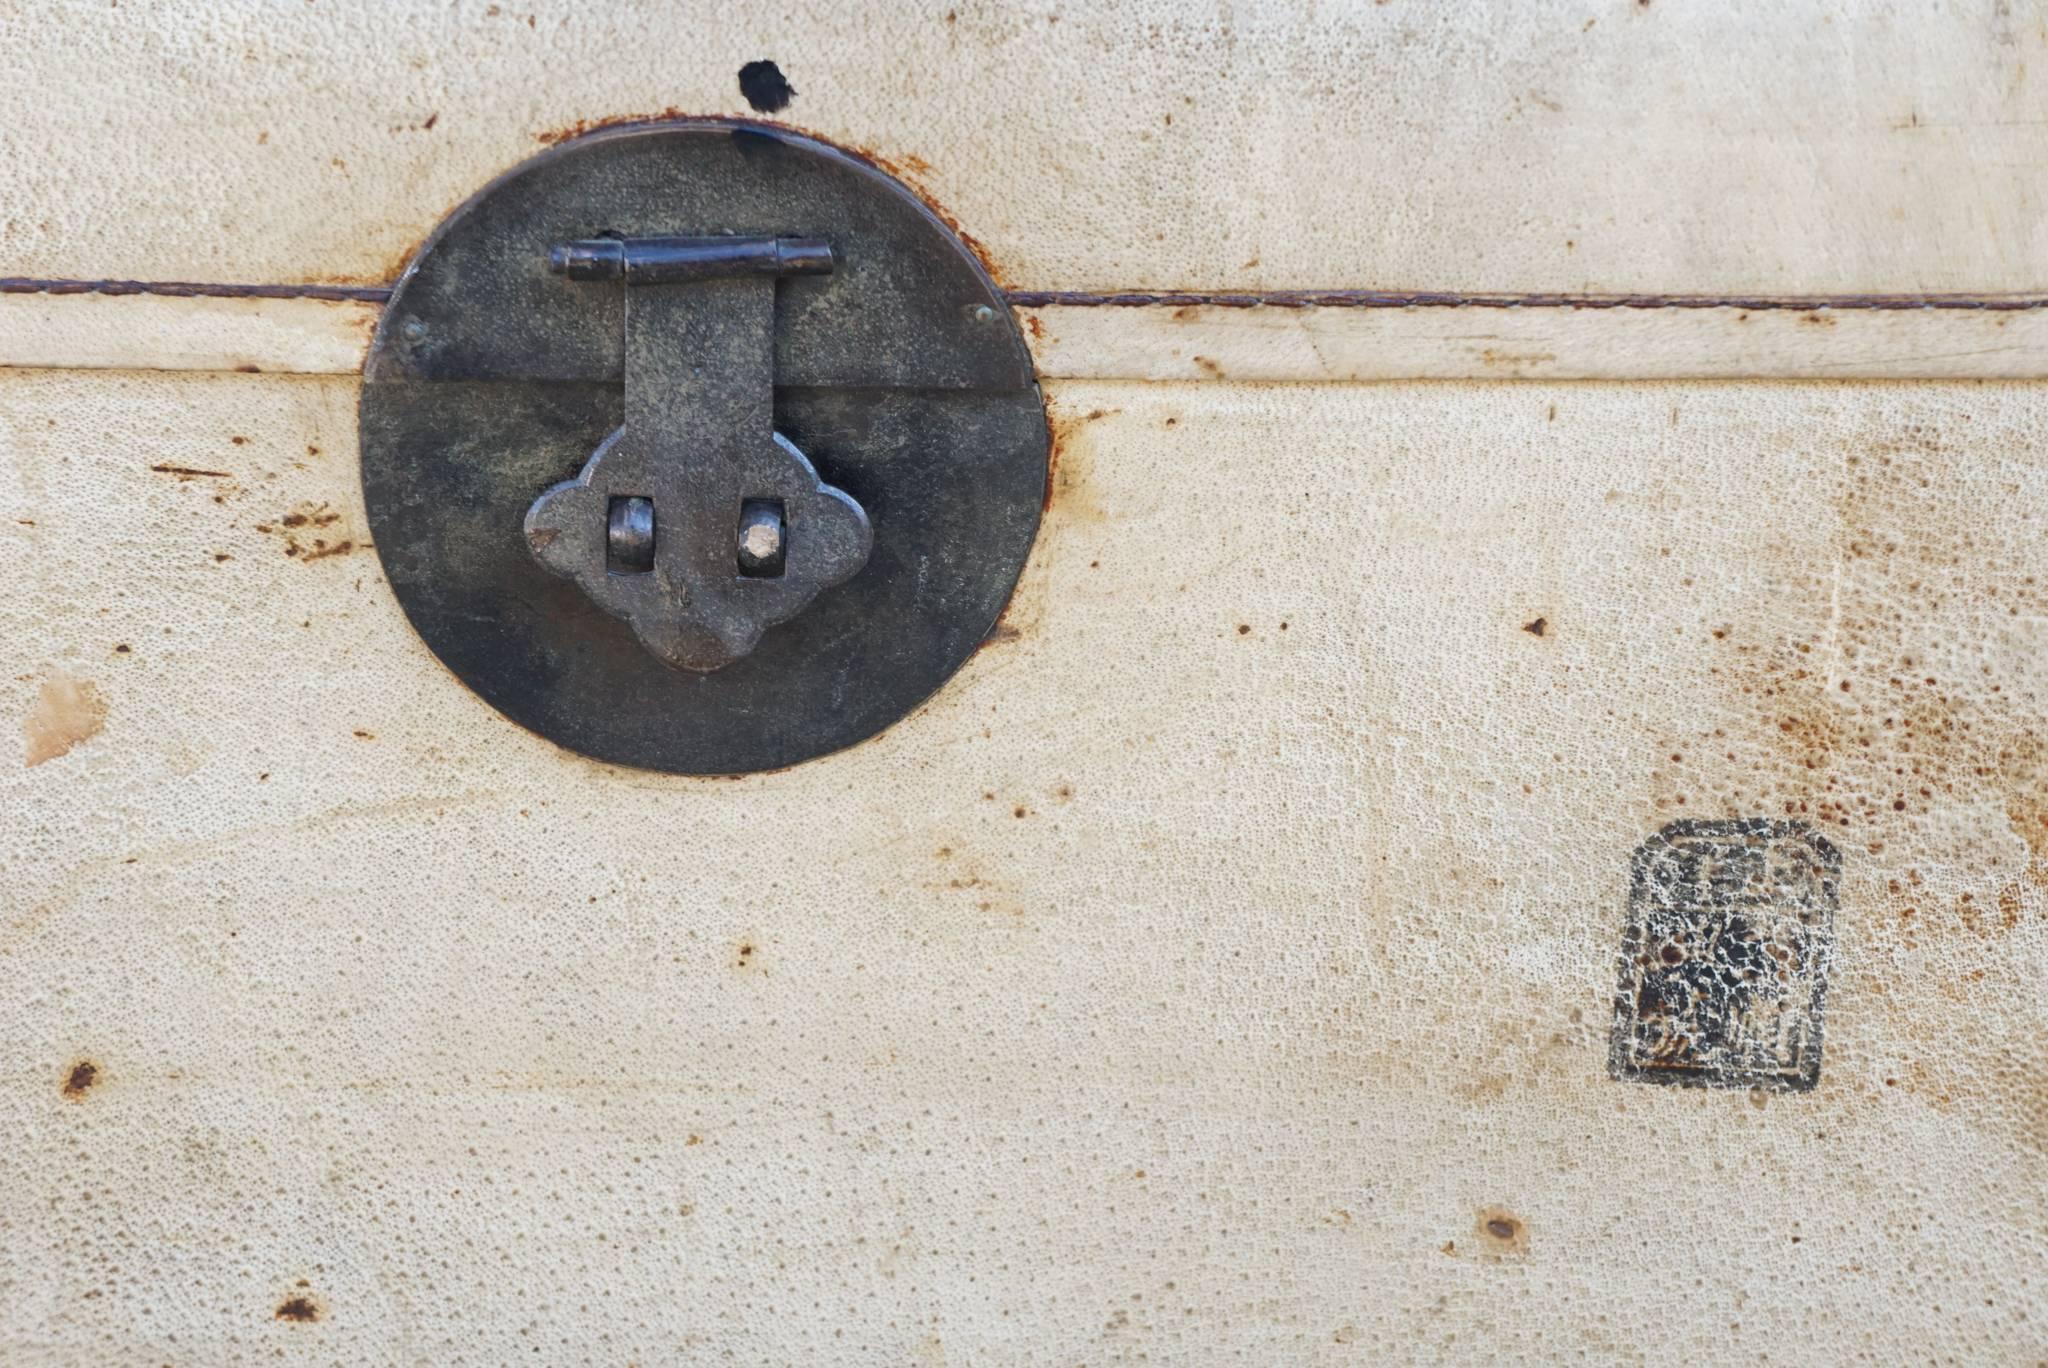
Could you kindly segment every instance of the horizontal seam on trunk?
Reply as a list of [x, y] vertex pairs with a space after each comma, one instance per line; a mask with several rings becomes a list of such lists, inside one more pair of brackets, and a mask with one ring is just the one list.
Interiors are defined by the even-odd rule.
[[386, 303], [392, 294], [392, 287], [301, 284], [282, 285], [108, 280], [42, 279], [10, 277], [0, 279], [0, 294], [39, 294], [62, 295], [94, 294], [120, 296], [139, 295], [197, 298], [315, 299], [328, 301]]
[[[1249, 292], [1005, 290], [1005, 300], [1015, 308], [1064, 307], [1384, 308], [1583, 309], [1717, 309], [1812, 312], [1834, 309], [1884, 311], [1937, 310], [2022, 311], [2048, 308], [2048, 295], [1880, 294], [1782, 296], [1744, 295], [1509, 293], [1311, 289]], [[394, 287], [308, 284], [250, 284], [162, 281], [52, 279], [0, 277], [0, 294], [86, 294], [221, 298], [295, 299], [387, 303]]]

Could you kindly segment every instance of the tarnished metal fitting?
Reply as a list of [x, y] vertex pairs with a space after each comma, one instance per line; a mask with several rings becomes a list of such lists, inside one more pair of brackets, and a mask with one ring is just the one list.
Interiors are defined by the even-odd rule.
[[[549, 264], [575, 280], [623, 277], [626, 423], [603, 441], [577, 476], [542, 493], [524, 520], [530, 549], [541, 565], [576, 582], [601, 609], [628, 622], [644, 646], [667, 665], [691, 671], [718, 670], [751, 653], [767, 629], [800, 613], [819, 593], [847, 580], [866, 563], [873, 540], [866, 513], [852, 497], [820, 480], [806, 456], [772, 425], [774, 282], [785, 268], [801, 275], [830, 272], [832, 252], [821, 240], [757, 237], [659, 238], [576, 241], [553, 249]], [[736, 506], [742, 510], [738, 556], [720, 550], [717, 526]], [[802, 550], [792, 557], [783, 532], [792, 517], [804, 526]], [[629, 499], [614, 492], [622, 486], [652, 491]], [[605, 543], [597, 541], [599, 510], [604, 510]], [[656, 542], [656, 519], [674, 534]]]
[[628, 284], [669, 284], [745, 275], [780, 276], [829, 273], [834, 269], [831, 247], [817, 238], [747, 237], [659, 237], [630, 239], [600, 238], [574, 241], [554, 246], [549, 253], [549, 271], [580, 281], [624, 279]]
[[911, 713], [985, 641], [1028, 555], [1045, 498], [1049, 430], [1016, 316], [967, 246], [911, 192], [866, 161], [780, 127], [708, 121], [611, 128], [548, 150], [490, 184], [438, 228], [397, 283], [365, 367], [360, 416], [364, 500], [386, 579], [421, 637], [457, 676], [516, 723], [604, 762], [687, 773], [728, 774], [785, 766], [853, 744]]
[[651, 572], [654, 562], [656, 529], [653, 502], [646, 497], [612, 497], [608, 517], [607, 557], [610, 574], [638, 574]]

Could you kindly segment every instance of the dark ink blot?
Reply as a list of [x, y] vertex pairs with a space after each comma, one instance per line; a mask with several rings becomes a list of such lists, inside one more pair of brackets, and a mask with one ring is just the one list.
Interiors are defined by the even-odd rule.
[[74, 1099], [82, 1096], [93, 1087], [97, 1079], [98, 1067], [90, 1061], [80, 1061], [72, 1067], [62, 1089], [63, 1095]]
[[283, 1321], [303, 1323], [316, 1322], [320, 1317], [319, 1307], [309, 1298], [301, 1295], [288, 1298], [275, 1311], [274, 1318]]
[[745, 64], [738, 73], [738, 82], [742, 94], [754, 110], [764, 113], [776, 113], [787, 107], [796, 93], [774, 62], [769, 60], [757, 60]]
[[1841, 854], [1805, 823], [1760, 819], [1678, 821], [1639, 846], [1632, 861], [1628, 924], [1619, 960], [1609, 1071], [1617, 1078], [1687, 1086], [1784, 1091], [1811, 1091], [1820, 1076], [1824, 993], [1833, 962], [1833, 922], [1841, 873]]

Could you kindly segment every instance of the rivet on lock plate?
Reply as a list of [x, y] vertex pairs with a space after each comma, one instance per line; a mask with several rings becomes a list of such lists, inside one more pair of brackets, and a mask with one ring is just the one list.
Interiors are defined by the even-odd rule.
[[784, 131], [710, 121], [622, 128], [562, 145], [508, 174], [455, 212], [425, 245], [394, 291], [366, 367], [361, 413], [364, 485], [374, 536], [393, 588], [422, 638], [457, 675], [506, 715], [568, 747], [611, 762], [689, 773], [742, 772], [791, 764], [856, 742], [901, 717], [942, 683], [987, 635], [1023, 568], [1041, 511], [1049, 439], [1027, 351], [999, 292], [957, 237], [904, 188], [863, 161]]

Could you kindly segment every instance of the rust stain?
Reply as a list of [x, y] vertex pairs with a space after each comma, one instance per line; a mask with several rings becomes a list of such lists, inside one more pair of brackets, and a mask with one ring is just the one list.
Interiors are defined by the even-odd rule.
[[[418, 255], [435, 228], [467, 200], [473, 192], [465, 191], [441, 204], [436, 212], [422, 211], [392, 225], [404, 234], [405, 245], [385, 257], [381, 265], [366, 272], [327, 273], [317, 280], [303, 276], [282, 289], [321, 290], [320, 297], [341, 301], [368, 300], [387, 303], [396, 283]], [[373, 332], [378, 320], [374, 315], [367, 322]]]
[[1525, 1256], [1529, 1247], [1528, 1231], [1525, 1223], [1504, 1207], [1489, 1206], [1479, 1210], [1475, 1223], [1475, 1234], [1479, 1237], [1481, 1251], [1499, 1257]]
[[2032, 857], [2026, 873], [2028, 880], [2038, 886], [2048, 885], [2048, 806], [2030, 796], [2017, 796], [2008, 807], [2006, 814], [2009, 827], [2026, 845]]
[[[1027, 910], [1017, 891], [997, 875], [983, 859], [961, 842], [938, 847], [933, 856], [940, 866], [936, 876], [924, 882], [925, 889], [945, 897], [966, 899], [977, 913], [1000, 913], [1011, 918], [1023, 919]], [[1013, 816], [1028, 816], [1026, 808], [1013, 808]]]
[[2033, 453], [1992, 449], [1966, 430], [1967, 413], [1940, 420], [1892, 420], [1864, 431], [1788, 434], [1784, 440], [1817, 445], [1805, 483], [1828, 512], [1818, 536], [1768, 551], [1768, 598], [1697, 624], [1700, 670], [1719, 698], [1696, 729], [1662, 736], [1649, 759], [1652, 804], [1676, 816], [1781, 816], [1807, 821], [1842, 848], [1870, 892], [1861, 921], [1865, 945], [1841, 984], [1884, 1023], [1868, 1028], [1909, 1055], [1880, 1086], [1959, 1116], [2039, 1159], [2048, 1155], [2048, 1049], [2030, 1034], [1997, 1028], [1994, 1004], [2036, 991], [2020, 948], [2038, 929], [2048, 905], [2048, 731], [2040, 712], [2028, 652], [2033, 624], [2048, 616], [2048, 576], [2028, 574], [2034, 531], [2026, 519], [1998, 517], [1989, 505], [2018, 492], [1980, 474]]
[[[273, 1314], [275, 1320], [293, 1323], [313, 1323], [323, 1318], [324, 1310], [315, 1298], [308, 1294], [301, 1292], [289, 1296], [280, 1303]], [[303, 1287], [307, 1284], [302, 1280], [299, 1286]]]
[[67, 1071], [60, 1093], [66, 1100], [81, 1101], [99, 1080], [100, 1067], [91, 1060], [81, 1059], [74, 1062]]
[[1085, 457], [1080, 454], [1079, 436], [1090, 424], [1121, 413], [1121, 409], [1094, 408], [1082, 415], [1062, 413], [1055, 404], [1048, 404], [1046, 409], [1049, 440], [1047, 486], [1043, 509], [1049, 513], [1058, 503], [1067, 517], [1099, 522], [1105, 515], [1100, 507], [1083, 497]]
[[59, 672], [46, 679], [23, 725], [26, 766], [32, 768], [66, 754], [103, 730], [109, 708], [104, 697], [94, 683]]
[[291, 283], [301, 288], [316, 287], [336, 287], [347, 292], [342, 298], [363, 298], [376, 295], [376, 302], [387, 302], [392, 289], [418, 254], [433, 230], [470, 196], [466, 193], [443, 205], [440, 212], [410, 217], [397, 227], [406, 234], [405, 246], [387, 255], [379, 266], [360, 272], [325, 273], [317, 280], [306, 276]]
[[[1940, 434], [1916, 424], [1895, 435], [1850, 440], [1825, 479], [1838, 521], [1825, 554], [1775, 565], [1772, 594], [1815, 605], [1798, 631], [1785, 633], [1712, 624], [1707, 668], [1748, 726], [1677, 739], [1668, 750], [1703, 755], [1720, 781], [1693, 780], [1679, 763], [1658, 764], [1658, 806], [1713, 805], [1731, 815], [1761, 811], [1806, 820], [1852, 848], [1879, 855], [1893, 841], [1924, 848], [1932, 813], [1990, 804], [2023, 843], [2037, 869], [2048, 846], [2048, 736], [2023, 697], [2023, 686], [1992, 663], [1961, 664], [1958, 642], [1992, 637], [2014, 619], [2048, 616], [2048, 583], [2008, 570], [2024, 561], [1953, 489], [1946, 472], [1955, 455]], [[2009, 878], [1985, 866], [1992, 878], [1974, 894], [1981, 906]], [[1982, 866], [1973, 851], [1958, 851], [1959, 864]], [[1909, 890], [1902, 903], [1923, 901]]]
[[985, 271], [1000, 289], [1007, 291], [1012, 283], [983, 244], [963, 227], [957, 217], [935, 197], [918, 179], [932, 170], [930, 163], [912, 154], [887, 155], [875, 148], [862, 145], [847, 146], [812, 131], [789, 125], [776, 125], [832, 146], [870, 164], [907, 187], [933, 215], [948, 227], [977, 259]]
[[1062, 424], [1055, 416], [1052, 404], [1048, 403], [1045, 407], [1045, 418], [1048, 435], [1046, 483], [1041, 506], [1042, 514], [1049, 513], [1055, 500], [1064, 452], [1063, 447], [1065, 432]]
[[[1094, 408], [1080, 414], [1061, 411], [1056, 404], [1047, 403], [1044, 416], [1048, 433], [1047, 477], [1042, 512], [1050, 516], [1057, 506], [1060, 523], [1099, 522], [1107, 516], [1088, 493], [1086, 443], [1077, 440], [1078, 434], [1093, 423], [1121, 413], [1121, 409]], [[1026, 638], [1045, 614], [1050, 591], [1044, 578], [1042, 553], [1035, 552], [994, 625], [977, 649], [977, 653]], [[1048, 538], [1048, 530], [1042, 524], [1041, 539]]]
[[700, 117], [720, 117], [694, 115], [672, 106], [659, 111], [589, 117], [535, 133], [535, 140], [544, 146], [553, 146], [608, 129], [677, 121]]
[[316, 539], [314, 549], [306, 552], [302, 559], [306, 564], [332, 556], [349, 554], [354, 548], [354, 542], [345, 539], [330, 545]]
[[273, 521], [255, 524], [255, 530], [261, 534], [281, 537], [285, 556], [307, 563], [345, 555], [369, 545], [358, 540], [346, 527], [342, 527], [343, 515], [323, 501], [302, 501]]

